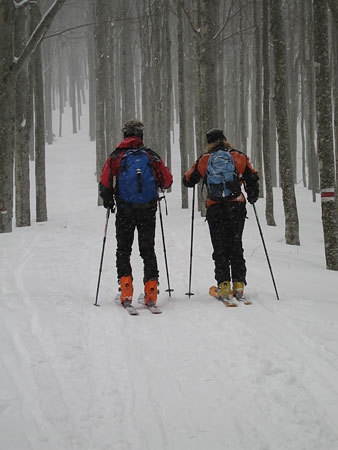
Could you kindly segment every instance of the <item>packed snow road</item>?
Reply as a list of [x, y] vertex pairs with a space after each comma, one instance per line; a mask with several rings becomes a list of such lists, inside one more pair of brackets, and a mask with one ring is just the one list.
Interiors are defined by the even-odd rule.
[[[164, 216], [164, 222], [171, 286], [175, 289], [170, 300], [165, 290], [167, 286], [160, 227], [157, 231], [157, 252], [161, 276], [159, 303], [163, 313], [155, 316], [138, 304], [139, 316], [133, 317], [113, 302], [117, 289], [114, 256], [114, 217], [110, 218], [98, 307], [93, 307], [102, 245], [105, 211], [96, 205], [94, 148], [84, 136], [69, 136], [49, 147], [47, 152], [49, 221], [0, 236], [0, 349], [0, 423], [1, 449], [8, 450], [297, 450], [336, 450], [338, 446], [337, 418], [338, 414], [338, 303], [332, 294], [336, 288], [336, 273], [326, 271], [323, 262], [319, 205], [312, 203], [307, 191], [299, 189], [296, 194], [301, 198], [301, 246], [296, 248], [284, 244], [280, 194], [276, 191], [276, 208], [279, 225], [273, 229], [263, 226], [281, 299], [276, 300], [253, 214], [249, 210], [244, 243], [248, 269], [247, 295], [253, 300], [253, 305], [227, 308], [207, 295], [209, 286], [214, 283], [210, 244], [207, 225], [196, 213], [193, 264], [192, 297], [187, 298], [191, 211], [180, 209], [180, 182], [178, 161], [173, 192], [168, 195], [169, 216]], [[135, 247], [132, 258], [136, 293], [142, 293], [142, 265]], [[260, 214], [264, 218], [264, 199], [256, 205]]]

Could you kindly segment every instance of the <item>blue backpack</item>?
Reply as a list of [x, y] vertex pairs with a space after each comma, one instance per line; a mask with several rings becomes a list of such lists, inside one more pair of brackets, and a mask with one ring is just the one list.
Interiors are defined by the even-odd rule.
[[128, 149], [124, 154], [121, 160], [118, 181], [118, 190], [120, 199], [125, 202], [136, 205], [150, 202], [158, 197], [155, 170], [150, 157], [145, 148], [139, 148], [135, 149]]
[[206, 173], [206, 181], [208, 189], [208, 197], [215, 200], [223, 199], [228, 200], [239, 195], [241, 191], [236, 168], [233, 158], [230, 152], [224, 149], [220, 149], [210, 154], [208, 161]]

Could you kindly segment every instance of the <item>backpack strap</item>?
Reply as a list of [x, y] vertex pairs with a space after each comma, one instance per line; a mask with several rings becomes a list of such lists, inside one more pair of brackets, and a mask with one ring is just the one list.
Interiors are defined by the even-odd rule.
[[147, 153], [152, 165], [154, 172], [156, 183], [158, 188], [159, 188], [164, 185], [164, 179], [163, 175], [160, 170], [159, 171], [155, 163], [159, 163], [161, 162], [161, 158], [156, 152], [149, 148], [144, 147]]

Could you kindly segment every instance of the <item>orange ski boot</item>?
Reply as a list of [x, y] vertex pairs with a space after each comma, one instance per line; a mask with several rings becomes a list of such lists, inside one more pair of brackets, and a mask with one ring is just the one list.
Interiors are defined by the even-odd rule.
[[125, 301], [129, 303], [129, 306], [132, 302], [133, 290], [132, 276], [130, 274], [129, 276], [125, 276], [121, 277], [120, 282], [120, 303], [126, 305]]
[[158, 288], [158, 281], [156, 280], [149, 280], [145, 282], [144, 287], [144, 303], [148, 306], [152, 306], [156, 305], [157, 300]]

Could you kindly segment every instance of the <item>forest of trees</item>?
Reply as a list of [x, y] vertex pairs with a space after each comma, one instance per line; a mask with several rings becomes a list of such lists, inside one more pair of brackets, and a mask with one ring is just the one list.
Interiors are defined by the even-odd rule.
[[[295, 185], [302, 184], [316, 202], [319, 197], [321, 204], [326, 263], [327, 269], [338, 270], [338, 202], [337, 198], [338, 152], [338, 0], [41, 0], [0, 0], [0, 232], [11, 232], [13, 219], [17, 228], [31, 224], [29, 167], [34, 160], [36, 191], [36, 221], [47, 221], [47, 207], [45, 169], [45, 145], [52, 145], [54, 136], [61, 136], [64, 106], [71, 107], [74, 135], [82, 126], [82, 109], [85, 102], [89, 108], [88, 139], [96, 142], [96, 172], [98, 177], [106, 158], [120, 137], [121, 124], [128, 119], [137, 117], [146, 123], [146, 144], [156, 150], [170, 168], [172, 136], [177, 123], [182, 175], [203, 150], [205, 132], [212, 127], [221, 127], [234, 147], [248, 154], [260, 174], [261, 195], [266, 201], [266, 223], [274, 227], [273, 187], [281, 187], [284, 208], [286, 244], [301, 245], [299, 230]], [[181, 189], [181, 208], [189, 208], [187, 190]], [[204, 192], [199, 188], [198, 203], [200, 211], [204, 214]], [[58, 129], [53, 129], [52, 114], [58, 116]]]

